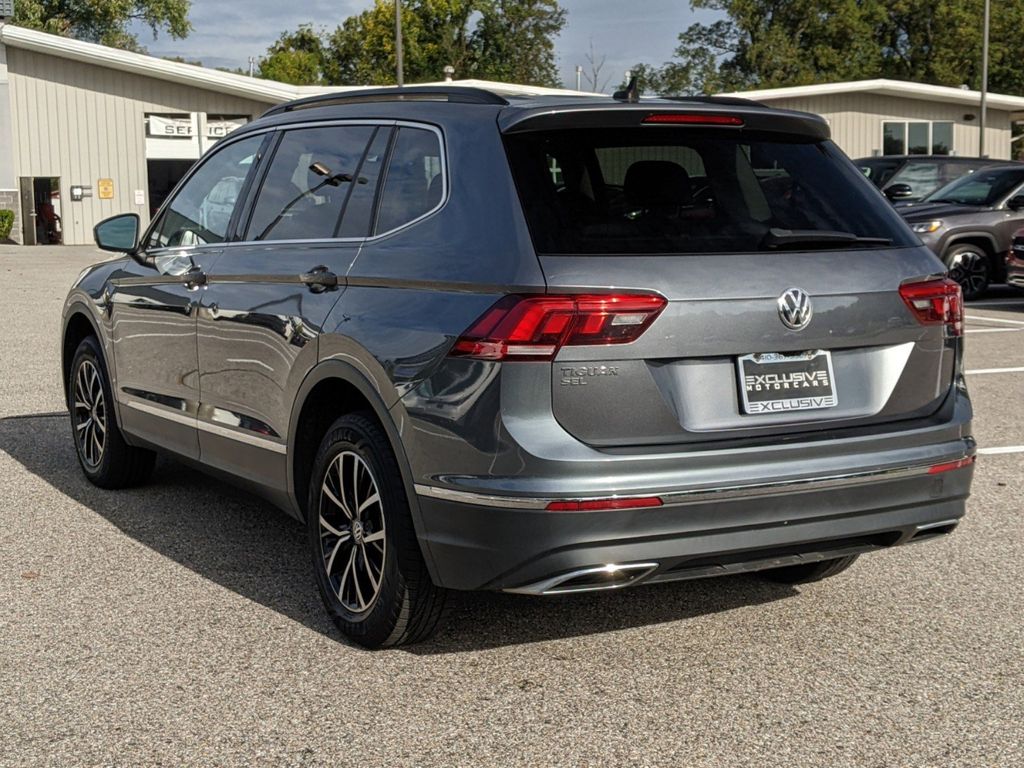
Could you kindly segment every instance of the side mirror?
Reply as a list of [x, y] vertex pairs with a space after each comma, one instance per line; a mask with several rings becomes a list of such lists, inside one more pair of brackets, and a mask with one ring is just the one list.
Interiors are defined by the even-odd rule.
[[1024, 194], [1019, 194], [1012, 197], [1008, 200], [1006, 205], [1009, 210], [1018, 211], [1024, 209]]
[[135, 213], [127, 213], [108, 218], [98, 223], [94, 228], [94, 238], [98, 247], [103, 250], [131, 254], [137, 252], [140, 227], [140, 216]]
[[885, 188], [884, 193], [889, 200], [893, 201], [900, 200], [904, 200], [914, 196], [913, 188], [909, 185], [904, 183], [896, 183]]

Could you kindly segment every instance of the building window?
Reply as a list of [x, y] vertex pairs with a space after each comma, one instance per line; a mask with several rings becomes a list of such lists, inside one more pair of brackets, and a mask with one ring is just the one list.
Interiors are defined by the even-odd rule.
[[953, 122], [907, 121], [885, 121], [883, 125], [883, 154], [888, 155], [920, 154], [951, 155], [953, 150]]

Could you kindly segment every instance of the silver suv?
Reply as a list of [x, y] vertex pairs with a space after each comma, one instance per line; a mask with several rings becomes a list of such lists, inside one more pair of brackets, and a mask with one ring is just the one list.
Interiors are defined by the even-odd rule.
[[98, 486], [114, 489], [144, 481], [158, 451], [197, 464], [270, 500], [305, 524], [314, 576], [328, 612], [348, 638], [371, 648], [421, 640], [435, 631], [453, 590], [500, 590], [544, 596], [752, 571], [790, 583], [814, 581], [844, 570], [860, 554], [950, 533], [964, 513], [975, 449], [962, 367], [961, 291], [880, 194], [832, 143], [822, 119], [736, 100], [651, 100], [553, 97], [513, 98], [475, 89], [422, 87], [324, 96], [279, 106], [217, 145], [186, 177], [143, 233], [133, 213], [97, 225], [98, 246], [123, 255], [85, 271], [68, 295], [63, 324], [63, 373], [81, 469]]

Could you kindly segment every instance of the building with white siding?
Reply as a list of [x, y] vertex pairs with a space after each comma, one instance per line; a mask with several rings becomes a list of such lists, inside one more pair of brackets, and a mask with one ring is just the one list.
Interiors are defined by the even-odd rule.
[[[344, 88], [300, 87], [159, 59], [0, 23], [0, 209], [15, 210], [16, 220], [12, 238], [17, 242], [91, 243], [94, 224], [117, 213], [135, 210], [146, 224], [172, 187], [199, 155], [234, 128], [258, 116], [270, 106], [305, 95]], [[883, 80], [763, 90], [738, 94], [777, 107], [816, 112], [829, 120], [836, 142], [852, 157], [907, 153], [977, 155], [980, 94], [972, 91]], [[1011, 157], [1011, 122], [1024, 116], [1024, 98], [990, 94], [985, 153], [995, 158]], [[508, 84], [459, 81], [511, 94], [576, 93]]]
[[[829, 122], [833, 139], [850, 157], [855, 158], [886, 154], [950, 154], [962, 156], [978, 156], [980, 148], [980, 91], [882, 79], [759, 90], [727, 94], [756, 100], [774, 107], [817, 113]], [[989, 93], [987, 100], [987, 113], [984, 154], [995, 159], [1011, 159], [1012, 122], [1024, 119], [1024, 97]]]
[[[69, 244], [91, 244], [93, 226], [107, 216], [130, 211], [140, 213], [144, 226], [174, 185], [201, 154], [236, 126], [254, 119], [271, 106], [297, 97], [345, 88], [301, 87], [155, 58], [0, 23], [0, 207], [16, 211], [12, 240], [27, 244], [59, 241]], [[557, 92], [553, 89], [459, 80], [459, 84], [480, 85], [511, 93]]]

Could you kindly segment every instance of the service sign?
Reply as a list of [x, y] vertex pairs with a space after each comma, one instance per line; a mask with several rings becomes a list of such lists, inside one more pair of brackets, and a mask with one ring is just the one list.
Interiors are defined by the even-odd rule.
[[148, 136], [160, 138], [190, 138], [195, 134], [192, 117], [179, 117], [171, 116], [149, 115], [147, 119]]
[[206, 138], [217, 140], [225, 137], [235, 130], [243, 126], [247, 122], [247, 118], [227, 118], [217, 119], [211, 118], [206, 121]]

